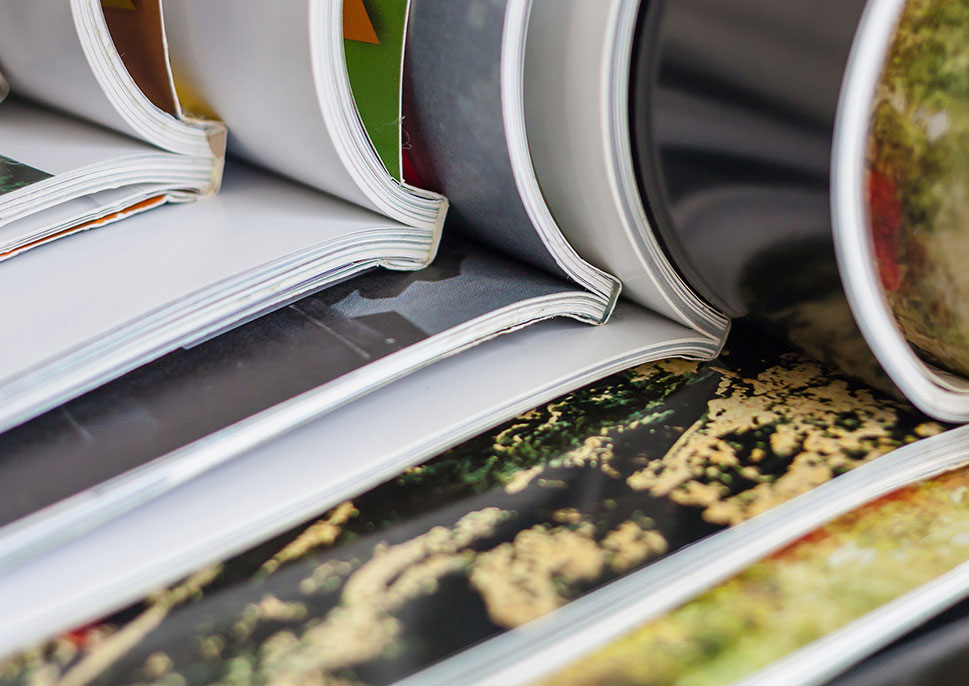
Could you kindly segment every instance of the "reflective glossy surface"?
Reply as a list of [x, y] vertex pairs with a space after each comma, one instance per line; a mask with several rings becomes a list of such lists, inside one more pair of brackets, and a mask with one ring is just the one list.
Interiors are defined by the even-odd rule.
[[656, 0], [644, 4], [634, 73], [632, 117], [641, 186], [666, 247], [682, 272], [703, 296], [732, 316], [754, 314], [769, 318], [811, 300], [822, 300], [841, 290], [832, 248], [829, 185], [831, 141], [844, 69], [864, 2], [859, 0], [777, 2], [773, 0]]
[[[942, 431], [939, 424], [738, 325], [722, 357], [705, 364], [670, 359], [617, 374], [534, 409], [278, 537], [212, 569], [202, 571], [93, 626], [83, 627], [0, 662], [0, 684], [79, 683], [116, 684], [387, 684], [548, 613], [578, 597], [750, 518], [905, 444]], [[320, 459], [333, 459], [332, 447], [320, 444]], [[219, 493], [213, 493], [212, 508], [219, 508]]]

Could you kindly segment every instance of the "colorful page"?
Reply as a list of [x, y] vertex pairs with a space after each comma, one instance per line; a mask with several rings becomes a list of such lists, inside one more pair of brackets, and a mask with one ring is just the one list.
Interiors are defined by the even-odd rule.
[[[550, 686], [588, 686], [611, 683], [650, 686], [670, 684], [731, 684], [838, 630], [969, 561], [969, 468], [964, 468], [917, 485], [907, 487], [840, 518], [684, 606], [540, 682]], [[818, 653], [814, 669], [824, 670], [824, 654]], [[810, 679], [802, 669], [799, 679], [818, 684], [825, 679]], [[764, 683], [789, 683], [766, 678]]]
[[[944, 430], [912, 410], [748, 332], [711, 364], [669, 361], [641, 366], [596, 383], [536, 409], [220, 565], [200, 572], [93, 626], [83, 627], [0, 663], [0, 675], [12, 681], [65, 677], [95, 684], [146, 682], [200, 684], [232, 682], [386, 684], [544, 615], [593, 590], [748, 519], [901, 446]], [[329, 446], [320, 445], [321, 459], [332, 455]]]
[[404, 38], [409, 0], [347, 0], [344, 5], [344, 48], [351, 87], [357, 107], [368, 135], [378, 155], [390, 174], [398, 181], [402, 180], [401, 171], [401, 74]]
[[928, 361], [965, 377], [969, 375], [969, 278], [965, 267], [969, 258], [969, 116], [969, 85], [964, 70], [969, 58], [969, 1], [933, 0], [906, 4], [886, 60], [871, 122], [868, 168], [870, 237], [883, 291], [898, 325], [908, 342]]

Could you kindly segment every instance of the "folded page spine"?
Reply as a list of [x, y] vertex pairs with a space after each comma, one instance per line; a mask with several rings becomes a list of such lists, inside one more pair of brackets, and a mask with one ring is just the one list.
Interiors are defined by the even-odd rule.
[[185, 119], [163, 111], [145, 95], [128, 72], [111, 36], [100, 0], [71, 0], [71, 7], [84, 54], [102, 90], [123, 119], [140, 138], [170, 152], [204, 158], [212, 159], [212, 172], [209, 186], [201, 191], [208, 194], [217, 191], [220, 186], [226, 133], [224, 125], [218, 122], [195, 119]]
[[618, 280], [584, 261], [566, 241], [542, 195], [530, 158], [525, 123], [523, 83], [526, 31], [532, 4], [526, 0], [474, 0], [469, 3], [455, 3], [444, 0], [413, 0], [405, 59], [405, 120], [411, 144], [411, 156], [419, 176], [448, 196], [452, 204], [453, 226], [512, 255], [581, 284], [598, 304], [600, 314], [590, 321], [603, 323], [616, 302], [620, 288]]
[[201, 3], [190, 0], [169, 0], [163, 5], [174, 73], [180, 91], [192, 92], [226, 123], [231, 132], [229, 151], [251, 162], [414, 227], [430, 231], [438, 240], [447, 210], [447, 201], [440, 195], [401, 185], [386, 171], [370, 143], [354, 104], [343, 48], [342, 1], [291, 0], [275, 3], [244, 3], [222, 0]]

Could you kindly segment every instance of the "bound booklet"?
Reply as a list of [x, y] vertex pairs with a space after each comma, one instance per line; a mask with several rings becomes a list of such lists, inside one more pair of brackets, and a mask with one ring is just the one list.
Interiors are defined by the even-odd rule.
[[[873, 270], [877, 253], [841, 252], [842, 288], [833, 237], [871, 229], [870, 216], [831, 213], [831, 165], [842, 158], [848, 96], [841, 97], [840, 80], [855, 73], [850, 51], [879, 38], [888, 56], [891, 32], [846, 8], [811, 60], [826, 54], [823, 96], [806, 115], [778, 77], [752, 96], [739, 68], [751, 60], [710, 55], [711, 33], [685, 53], [672, 48], [693, 20], [657, 3], [542, 0], [412, 0], [402, 23], [375, 22], [375, 6], [310, 2], [264, 10], [184, 0], [165, 3], [173, 62], [201, 108], [217, 112], [240, 137], [229, 151], [314, 187], [294, 186], [230, 159], [223, 195], [191, 206], [161, 210], [74, 240], [118, 242], [139, 223], [144, 235], [169, 229], [204, 233], [209, 217], [220, 217], [227, 235], [252, 218], [272, 217], [280, 232], [318, 220], [309, 210], [298, 223], [281, 197], [324, 199], [318, 190], [339, 191], [302, 177], [297, 157], [304, 147], [331, 161], [347, 151], [334, 133], [285, 142], [302, 120], [304, 98], [320, 100], [317, 79], [338, 67], [344, 96], [367, 97], [352, 84], [348, 46], [333, 39], [336, 25], [350, 43], [381, 45], [383, 28], [407, 25], [402, 82], [402, 135], [396, 153], [368, 138], [369, 159], [405, 193], [409, 182], [441, 191], [452, 204], [447, 234], [431, 268], [411, 273], [376, 271], [336, 283], [379, 259], [321, 273], [281, 256], [280, 282], [264, 277], [268, 297], [230, 275], [215, 289], [204, 282], [209, 263], [197, 268], [197, 288], [186, 301], [160, 298], [150, 317], [130, 303], [131, 293], [98, 291], [105, 310], [97, 333], [51, 344], [30, 371], [12, 377], [20, 385], [7, 414], [7, 456], [49, 453], [49, 464], [65, 464], [80, 440], [92, 447], [89, 473], [45, 482], [8, 513], [0, 547], [5, 574], [52, 568], [94, 540], [105, 561], [127, 559], [149, 520], [164, 549], [106, 573], [92, 581], [101, 591], [75, 603], [81, 581], [35, 606], [33, 632], [47, 631], [52, 617], [83, 619], [232, 551], [395, 474], [502, 418], [623, 365], [664, 357], [710, 358], [722, 347], [730, 315], [745, 315], [876, 383], [885, 382], [844, 306], [846, 290], [874, 352], [898, 387], [938, 418], [960, 418], [957, 380], [928, 397], [907, 382], [929, 353], [904, 341], [912, 358], [884, 357], [850, 278], [855, 258]], [[69, 259], [71, 242], [63, 241], [5, 264], [0, 278], [51, 278], [39, 260]], [[763, 129], [721, 114], [728, 93], [764, 108]], [[739, 44], [763, 57], [782, 19], [765, 9], [762, 36], [754, 26]], [[347, 244], [362, 244], [374, 207], [346, 209]], [[442, 363], [441, 358], [558, 315], [603, 327], [545, 323]], [[185, 517], [202, 515], [216, 491], [226, 508], [206, 516], [206, 530], [183, 538]], [[959, 433], [935, 441], [940, 457], [933, 467], [956, 464]], [[711, 264], [727, 264], [726, 275], [689, 267], [700, 245]], [[264, 127], [284, 116], [293, 116], [273, 151]], [[352, 189], [364, 181], [340, 161], [334, 183]], [[819, 406], [838, 408], [841, 396], [807, 388], [804, 393]], [[19, 325], [11, 337], [24, 357], [39, 344]], [[778, 139], [789, 145], [783, 165], [757, 166], [776, 152]], [[650, 91], [686, 81], [693, 90], [682, 97]], [[715, 546], [694, 549], [707, 570], [715, 570]], [[665, 67], [668, 59], [700, 55], [688, 68]], [[253, 105], [247, 95], [263, 87], [277, 96]], [[698, 156], [692, 131], [702, 132], [710, 157]], [[704, 444], [716, 460], [732, 437]], [[55, 303], [44, 317], [64, 318], [68, 306]], [[683, 485], [699, 498], [716, 485]], [[752, 422], [776, 420], [770, 403]], [[871, 449], [887, 451], [904, 440], [897, 437]], [[763, 60], [778, 69], [805, 62]], [[132, 434], [131, 416], [143, 421], [144, 431]], [[254, 489], [266, 496], [258, 508], [251, 507]], [[908, 449], [897, 463], [919, 463]], [[697, 239], [709, 222], [719, 233]], [[775, 131], [777, 111], [791, 114]], [[370, 130], [358, 113], [356, 133]]]
[[[0, 283], [30, 283], [18, 323], [9, 333], [2, 416], [10, 464], [29, 454], [32, 467], [84, 463], [59, 482], [25, 479], [26, 494], [3, 517], [2, 550], [12, 559], [95, 525], [242, 453], [436, 361], [496, 336], [557, 316], [612, 328], [619, 346], [592, 348], [575, 374], [559, 366], [525, 396], [566, 389], [596, 369], [672, 356], [706, 359], [718, 353], [728, 322], [695, 296], [675, 271], [650, 229], [635, 181], [622, 74], [604, 75], [594, 91], [602, 95], [569, 121], [547, 123], [579, 130], [574, 147], [596, 179], [580, 203], [567, 190], [579, 168], [544, 159], [528, 143], [536, 129], [526, 121], [526, 29], [531, 8], [484, 3], [479, 16], [454, 15], [444, 40], [429, 33], [437, 19], [416, 3], [410, 6], [403, 88], [408, 164], [400, 169], [457, 200], [448, 233], [432, 266], [413, 273], [380, 271], [348, 277], [377, 262], [367, 242], [393, 221], [247, 167], [251, 161], [331, 192], [346, 192], [359, 180], [342, 160], [352, 138], [328, 129], [320, 108], [319, 75], [331, 73], [339, 54], [343, 93], [352, 106], [351, 42], [376, 49], [398, 37], [396, 79], [390, 86], [399, 104], [403, 22], [377, 21], [376, 3], [364, 16], [378, 43], [357, 41], [349, 3], [342, 18], [331, 3], [307, 3], [298, 9], [261, 10], [233, 3], [173, 1], [165, 3], [166, 28], [176, 81], [198, 103], [224, 119], [230, 131], [224, 190], [214, 199], [154, 213], [22, 256], [0, 271]], [[109, 287], [94, 276], [99, 260], [72, 275], [72, 297], [99, 303], [79, 316], [71, 302], [50, 298], [50, 276], [82, 249], [91, 255], [134, 250], [150, 244], [153, 259], [117, 267]], [[316, 273], [330, 246], [308, 243], [329, 224], [358, 261]], [[261, 255], [280, 271], [278, 277], [242, 272], [231, 271]], [[382, 156], [368, 143], [369, 158], [388, 179], [402, 144]], [[603, 20], [600, 39], [621, 28], [626, 51], [632, 51], [635, 21], [618, 26]], [[435, 74], [431, 46], [453, 56], [454, 74]], [[146, 429], [133, 434], [127, 419], [133, 404], [142, 408]], [[283, 252], [304, 240], [313, 263]], [[399, 192], [445, 202], [437, 195], [390, 183]], [[542, 354], [566, 358], [565, 339]], [[337, 19], [346, 42], [331, 46], [332, 30]], [[610, 317], [618, 306], [625, 314], [622, 335]], [[456, 98], [459, 106], [433, 102], [434, 92]], [[193, 235], [191, 252], [171, 238]], [[266, 125], [285, 116], [288, 124], [267, 133]], [[258, 106], [248, 94], [270, 88]], [[148, 467], [161, 457], [166, 477]], [[37, 330], [61, 332], [37, 342]], [[315, 28], [304, 36], [306, 10]], [[399, 105], [387, 107], [400, 127]], [[555, 63], [535, 66], [555, 75]], [[585, 222], [602, 236], [597, 245]], [[367, 120], [355, 120], [362, 138]], [[256, 319], [274, 304], [286, 306]], [[199, 458], [202, 445], [217, 451]], [[285, 70], [290, 79], [268, 78]]]
[[[0, 197], [0, 221], [8, 221], [19, 250], [115, 219], [171, 198], [182, 199], [216, 188], [221, 175], [225, 125], [214, 122], [216, 113], [231, 123], [230, 162], [224, 193], [184, 213], [173, 212], [135, 218], [113, 230], [90, 232], [9, 261], [0, 276], [6, 291], [22, 293], [3, 332], [4, 361], [0, 365], [0, 429], [10, 427], [178, 347], [196, 342], [329, 284], [376, 266], [410, 270], [425, 266], [437, 251], [447, 201], [397, 181], [378, 157], [354, 105], [344, 47], [341, 3], [293, 3], [291, 17], [276, 7], [264, 18], [261, 9], [208, 3], [204, 12], [193, 4], [167, 3], [164, 18], [158, 0], [87, 2], [15, 4], [0, 11], [0, 69], [14, 86], [0, 113], [0, 153], [9, 158], [8, 192]], [[393, 58], [396, 39], [396, 72], [378, 88], [399, 111], [402, 26], [380, 24], [387, 45], [374, 46], [384, 61]], [[68, 53], [35, 56], [38, 44], [61, 46]], [[312, 33], [304, 32], [309, 6], [316, 6]], [[75, 211], [97, 205], [98, 223]], [[196, 155], [177, 141], [195, 136]], [[369, 117], [400, 118], [385, 107]], [[204, 169], [198, 184], [191, 180], [191, 169]]]
[[13, 90], [0, 112], [0, 260], [74, 233], [91, 229], [169, 202], [181, 202], [216, 192], [220, 184], [225, 144], [225, 128], [218, 123], [186, 116], [178, 100], [167, 63], [159, 3], [105, 1], [103, 10], [99, 0], [45, 1], [5, 4], [0, 10], [0, 68]]

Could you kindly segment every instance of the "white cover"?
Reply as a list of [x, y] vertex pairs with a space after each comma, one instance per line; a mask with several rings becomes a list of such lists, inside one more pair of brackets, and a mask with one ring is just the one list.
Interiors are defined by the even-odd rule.
[[640, 0], [532, 0], [526, 47], [524, 75], [524, 104], [530, 151], [542, 191], [563, 234], [584, 258], [621, 279], [625, 296], [650, 309], [721, 340], [729, 327], [725, 318], [695, 296], [670, 263], [649, 224], [637, 185], [630, 140], [629, 107], [630, 71]]

